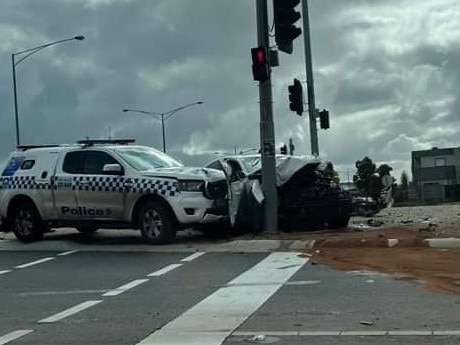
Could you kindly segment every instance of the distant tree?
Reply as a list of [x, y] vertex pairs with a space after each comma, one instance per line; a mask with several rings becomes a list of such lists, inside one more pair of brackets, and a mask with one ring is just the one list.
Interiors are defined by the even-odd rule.
[[371, 197], [376, 200], [380, 200], [380, 192], [384, 187], [382, 183], [382, 177], [386, 175], [390, 175], [393, 168], [386, 164], [382, 164], [377, 169], [376, 166], [370, 158], [365, 157], [361, 160], [356, 162], [355, 167], [356, 165], [357, 172], [353, 177], [353, 181], [356, 187], [361, 195], [367, 197]]
[[386, 175], [390, 175], [391, 177], [391, 171], [394, 169], [386, 164], [382, 164], [382, 166], [381, 164], [377, 170], [377, 174], [378, 173], [380, 177], [382, 177]]
[[400, 182], [401, 195], [403, 201], [408, 200], [409, 192], [409, 181], [407, 173], [404, 170], [401, 175]]
[[410, 182], [409, 181], [407, 173], [403, 171], [400, 178], [400, 183], [395, 185], [394, 186], [393, 193], [395, 201], [401, 202], [402, 201], [407, 201], [409, 197]]
[[353, 181], [360, 194], [367, 197], [370, 196], [370, 189], [372, 177], [376, 172], [376, 166], [369, 157], [365, 157], [361, 160], [356, 161], [355, 165], [357, 170], [355, 175], [353, 177]]

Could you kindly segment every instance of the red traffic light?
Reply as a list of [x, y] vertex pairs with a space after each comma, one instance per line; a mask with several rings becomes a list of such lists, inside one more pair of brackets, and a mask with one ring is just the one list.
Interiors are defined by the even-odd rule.
[[254, 80], [261, 82], [266, 81], [269, 77], [270, 73], [270, 69], [267, 51], [266, 47], [261, 46], [251, 49], [252, 61], [252, 68], [253, 76]]
[[251, 51], [253, 64], [267, 64], [268, 62], [267, 55], [267, 51], [265, 47], [258, 47], [256, 48], [252, 48]]

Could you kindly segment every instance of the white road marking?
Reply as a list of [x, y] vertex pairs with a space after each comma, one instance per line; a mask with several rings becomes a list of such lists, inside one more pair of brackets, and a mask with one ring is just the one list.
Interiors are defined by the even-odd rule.
[[63, 319], [67, 317], [75, 314], [81, 311], [91, 307], [103, 301], [101, 300], [90, 300], [85, 302], [84, 302], [77, 305], [61, 312], [44, 319], [43, 319], [37, 322], [42, 323], [52, 323]]
[[[271, 254], [257, 264], [234, 279], [226, 286], [219, 289], [172, 321], [143, 340], [137, 345], [175, 345], [179, 344], [196, 345], [221, 345], [230, 334], [261, 306], [299, 270], [309, 259], [300, 258], [297, 253], [276, 252]], [[255, 287], [252, 283], [258, 283]]]
[[205, 252], [197, 252], [195, 253], [190, 255], [185, 258], [184, 258], [180, 261], [185, 262], [189, 262], [205, 254]]
[[4, 271], [0, 271], [0, 275], [5, 274], [11, 272], [11, 270], [2, 270]]
[[171, 264], [163, 268], [147, 275], [150, 277], [155, 276], [160, 276], [169, 272], [183, 265], [184, 264]]
[[56, 295], [60, 295], [81, 294], [97, 294], [104, 293], [108, 291], [107, 289], [102, 289], [98, 290], [76, 290], [54, 291], [50, 291], [28, 292], [21, 292], [17, 294], [22, 297], [33, 296], [39, 296]]
[[298, 336], [300, 332], [296, 331], [265, 331], [261, 333], [247, 332], [241, 331], [243, 332], [233, 332], [232, 335], [235, 336], [255, 336], [260, 334], [266, 336], [275, 336], [273, 337], [280, 336]]
[[386, 331], [343, 331], [339, 334], [342, 336], [383, 336], [387, 335], [388, 332]]
[[123, 293], [139, 285], [148, 281], [150, 280], [148, 279], [138, 279], [126, 284], [119, 287], [115, 289], [109, 291], [103, 294], [102, 296], [115, 296]]
[[45, 257], [47, 258], [40, 259], [35, 261], [20, 265], [16, 266], [14, 267], [18, 269], [29, 267], [32, 266], [55, 259], [55, 257]]
[[460, 336], [460, 330], [444, 330], [442, 331], [435, 331], [434, 330], [433, 335], [438, 336]]
[[68, 251], [57, 254], [57, 256], [65, 256], [78, 252], [78, 250], [70, 250], [72, 251]]
[[389, 331], [388, 334], [394, 336], [429, 336], [433, 335], [433, 332], [431, 331], [425, 331], [403, 330], [400, 330], [396, 331]]
[[10, 342], [26, 335], [34, 331], [32, 330], [17, 330], [0, 337], [0, 345], [2, 345], [6, 344]]
[[339, 331], [300, 331], [299, 334], [299, 336], [339, 336], [341, 332]]
[[286, 285], [295, 286], [310, 285], [314, 285], [321, 284], [321, 281], [317, 280], [312, 280], [308, 281], [289, 281], [284, 284]]

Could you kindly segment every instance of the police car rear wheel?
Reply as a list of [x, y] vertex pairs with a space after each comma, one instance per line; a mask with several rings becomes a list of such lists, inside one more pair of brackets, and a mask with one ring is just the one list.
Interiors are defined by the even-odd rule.
[[21, 205], [16, 206], [12, 213], [10, 221], [12, 229], [16, 237], [20, 240], [24, 242], [31, 242], [36, 241], [42, 238], [44, 232], [44, 228], [43, 223], [38, 212], [33, 204], [29, 203], [26, 203]]
[[147, 201], [141, 208], [139, 215], [139, 225], [143, 238], [148, 242], [154, 244], [164, 244], [172, 242], [175, 238], [176, 234], [176, 225], [173, 217], [168, 209], [160, 203], [155, 201]]

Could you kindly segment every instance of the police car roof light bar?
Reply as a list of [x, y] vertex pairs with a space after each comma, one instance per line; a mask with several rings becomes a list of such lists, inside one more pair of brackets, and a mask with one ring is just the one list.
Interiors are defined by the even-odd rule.
[[77, 141], [77, 144], [82, 144], [86, 146], [90, 146], [100, 144], [112, 144], [125, 145], [136, 142], [135, 141], [135, 139], [89, 139], [85, 140], [81, 140]]

